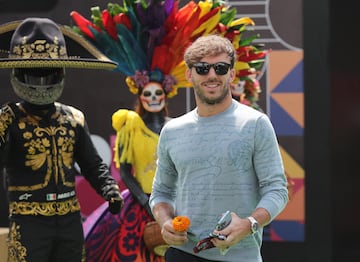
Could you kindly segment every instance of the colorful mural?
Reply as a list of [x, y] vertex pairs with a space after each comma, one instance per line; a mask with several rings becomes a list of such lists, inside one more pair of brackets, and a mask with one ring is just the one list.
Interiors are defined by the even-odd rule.
[[290, 201], [285, 209], [266, 229], [264, 235], [264, 240], [279, 241], [304, 241], [305, 205], [305, 194], [304, 181], [305, 175], [302, 162], [303, 156], [304, 105], [303, 90], [303, 52], [286, 50], [283, 51], [277, 50], [270, 53], [267, 73], [268, 77], [267, 95], [268, 101], [268, 113], [279, 138], [280, 148], [284, 163], [285, 170], [287, 175], [294, 184], [293, 193]]

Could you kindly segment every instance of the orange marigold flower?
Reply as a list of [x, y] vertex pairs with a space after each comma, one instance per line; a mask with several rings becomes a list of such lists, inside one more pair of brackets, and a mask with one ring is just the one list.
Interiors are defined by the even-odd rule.
[[190, 224], [190, 219], [188, 217], [184, 216], [176, 216], [172, 221], [173, 227], [175, 231], [181, 232], [185, 231], [189, 228]]

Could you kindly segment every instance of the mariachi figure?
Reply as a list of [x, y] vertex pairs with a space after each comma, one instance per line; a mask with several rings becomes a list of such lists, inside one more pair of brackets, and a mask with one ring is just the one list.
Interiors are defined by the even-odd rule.
[[[0, 53], [7, 55], [0, 58], [0, 68], [10, 69], [10, 81], [15, 94], [20, 98], [20, 102], [4, 104], [0, 109], [0, 169], [5, 177], [5, 186], [8, 193], [9, 213], [8, 261], [48, 262], [53, 261], [74, 262], [85, 261], [83, 229], [80, 213], [80, 206], [75, 189], [76, 163], [81, 167], [81, 172], [98, 194], [111, 204], [109, 209], [114, 213], [119, 213], [123, 202], [117, 182], [111, 176], [108, 168], [99, 155], [92, 142], [83, 113], [74, 107], [57, 102], [64, 88], [65, 68], [113, 69], [117, 64], [107, 58], [88, 42], [81, 38], [70, 29], [59, 25], [47, 18], [28, 18], [22, 21], [15, 21], [0, 26], [1, 48], [8, 48]], [[89, 58], [81, 58], [67, 49], [65, 39], [77, 43], [76, 48], [89, 54]]]
[[244, 40], [244, 47], [239, 37], [248, 24], [254, 23], [250, 18], [234, 19], [236, 11], [227, 9], [222, 5], [222, 1], [190, 2], [179, 9], [179, 1], [136, 1], [132, 0], [121, 6], [117, 4], [108, 4], [107, 9], [102, 10], [98, 7], [91, 8], [91, 21], [74, 10], [71, 15], [75, 23], [74, 30], [89, 40], [107, 56], [118, 63], [117, 70], [126, 76], [126, 83], [130, 91], [138, 97], [135, 110], [120, 109], [112, 115], [112, 125], [117, 134], [115, 146], [114, 160], [120, 171], [121, 178], [127, 188], [122, 193], [124, 200], [124, 207], [118, 216], [110, 215], [105, 205], [101, 206], [86, 219], [84, 226], [88, 261], [164, 261], [164, 256], [167, 246], [161, 236], [159, 227], [152, 216], [148, 201], [156, 168], [156, 152], [159, 134], [163, 126], [168, 120], [167, 100], [177, 94], [178, 88], [191, 87], [185, 76], [186, 65], [183, 60], [184, 49], [198, 36], [211, 33], [225, 35], [231, 39], [239, 53], [236, 65], [238, 70], [237, 82], [242, 77], [250, 74], [249, 69], [253, 67], [249, 61], [255, 60], [260, 64], [266, 53], [249, 44], [253, 38]]

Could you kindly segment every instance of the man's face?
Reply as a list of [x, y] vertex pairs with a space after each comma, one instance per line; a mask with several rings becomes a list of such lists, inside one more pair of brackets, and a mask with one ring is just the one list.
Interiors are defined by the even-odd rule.
[[159, 112], [165, 107], [165, 103], [166, 97], [164, 91], [162, 87], [159, 83], [155, 82], [149, 82], [143, 89], [141, 94], [140, 97], [141, 102], [145, 110], [149, 111], [150, 112]]
[[[210, 104], [210, 105], [219, 103], [223, 101], [225, 97], [229, 94], [230, 90], [230, 84], [234, 80], [235, 74], [235, 70], [226, 65], [230, 63], [230, 59], [227, 54], [224, 53], [216, 56], [205, 57], [200, 61], [203, 63], [199, 63], [200, 68], [196, 69], [196, 63], [193, 68], [187, 70], [186, 76], [188, 80], [192, 83], [195, 91], [195, 95], [205, 104]], [[202, 66], [208, 67], [210, 66], [209, 70], [202, 71]]]

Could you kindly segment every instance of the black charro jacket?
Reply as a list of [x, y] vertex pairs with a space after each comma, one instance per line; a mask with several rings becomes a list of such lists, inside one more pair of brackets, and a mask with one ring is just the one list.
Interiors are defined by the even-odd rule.
[[63, 215], [69, 212], [80, 211], [75, 191], [75, 178], [79, 170], [75, 167], [77, 162], [83, 176], [88, 180], [93, 188], [101, 195], [103, 186], [117, 183], [110, 174], [108, 166], [103, 162], [92, 142], [83, 113], [73, 107], [58, 103], [43, 108], [25, 103], [9, 104], [3, 106], [0, 110], [0, 162], [5, 172], [6, 178], [6, 183], [10, 205], [10, 213], [24, 215]]

